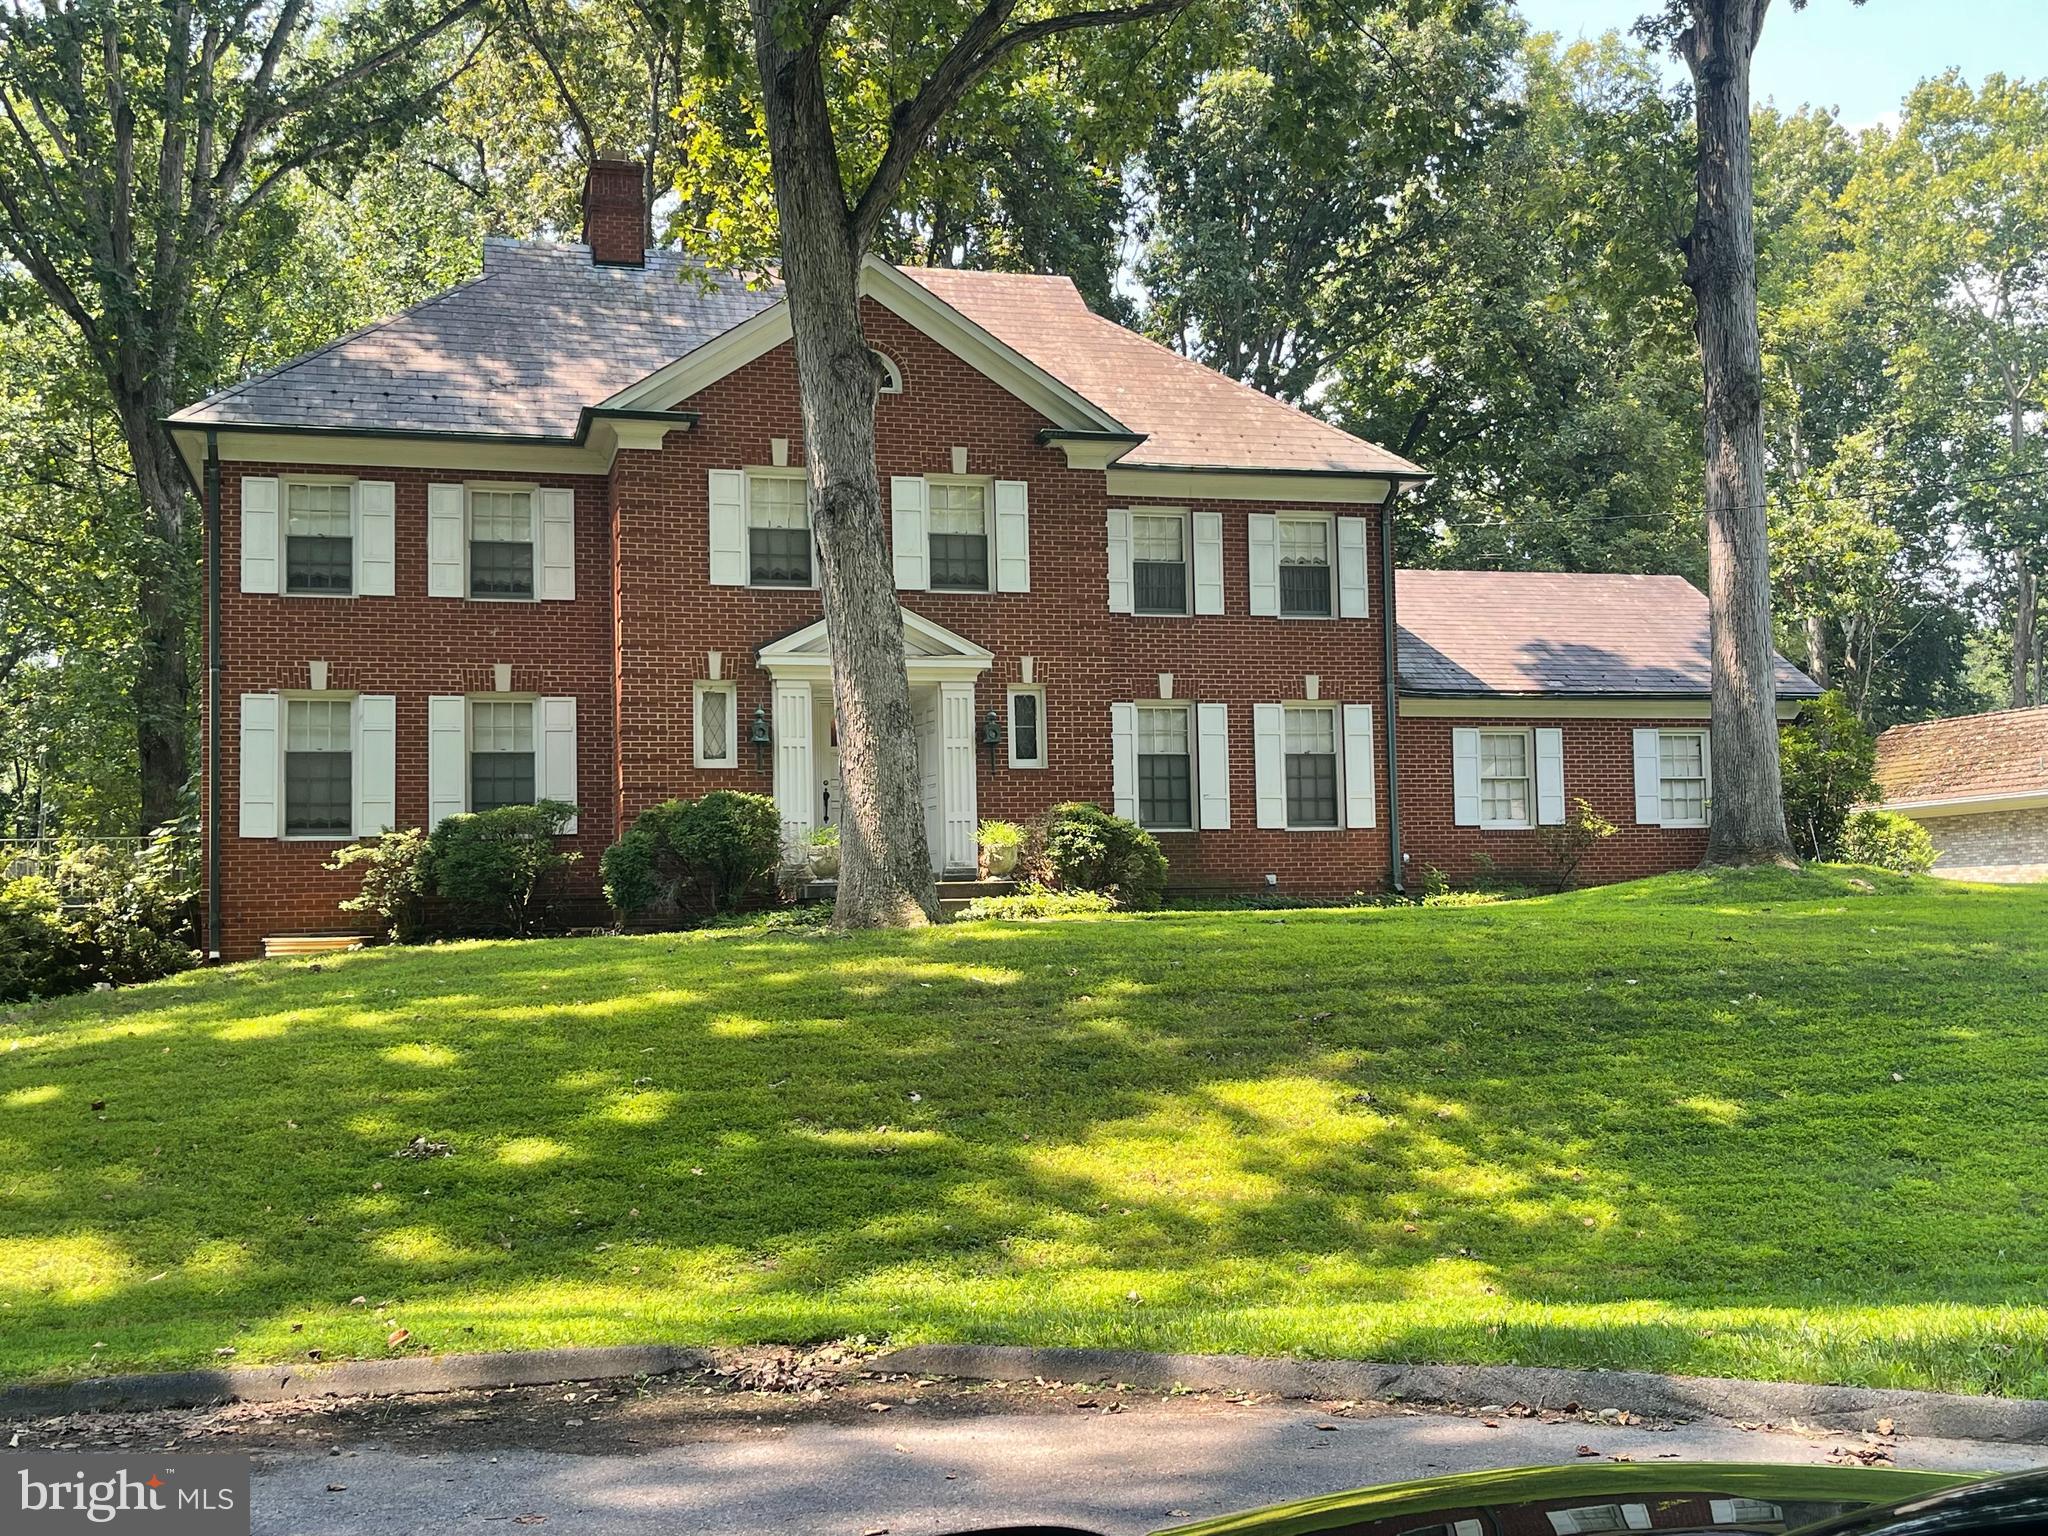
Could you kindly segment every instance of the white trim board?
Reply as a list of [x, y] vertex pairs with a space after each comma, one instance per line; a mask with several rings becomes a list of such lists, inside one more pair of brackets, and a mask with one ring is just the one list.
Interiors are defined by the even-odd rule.
[[[939, 624], [907, 609], [901, 609], [906, 643], [906, 670], [911, 682], [920, 684], [945, 680], [971, 680], [989, 669], [994, 660], [993, 653]], [[833, 674], [824, 621], [820, 619], [757, 649], [755, 660], [777, 682], [829, 682]]]
[[1308, 507], [1318, 504], [1380, 506], [1391, 493], [1394, 481], [1386, 475], [1337, 475], [1322, 473], [1290, 473], [1283, 470], [1257, 470], [1248, 472], [1226, 469], [1150, 468], [1118, 462], [1107, 467], [1107, 491], [1112, 499], [1123, 497], [1154, 497], [1169, 500], [1231, 500]]
[[[1708, 722], [1711, 710], [1707, 699], [1595, 699], [1514, 695], [1448, 698], [1403, 695], [1399, 701], [1399, 718], [1511, 719], [1566, 718], [1666, 719]], [[1777, 709], [1780, 720], [1794, 719], [1806, 699], [1778, 700]]]
[[2017, 791], [1915, 800], [1886, 800], [1880, 808], [1911, 816], [1916, 819], [1929, 819], [2013, 810], [2048, 809], [2048, 788], [2031, 791]]

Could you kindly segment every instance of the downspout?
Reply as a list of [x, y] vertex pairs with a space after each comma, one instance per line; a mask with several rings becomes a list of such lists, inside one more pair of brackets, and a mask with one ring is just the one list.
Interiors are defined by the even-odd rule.
[[1401, 830], [1398, 749], [1398, 629], [1396, 613], [1395, 547], [1393, 505], [1402, 483], [1392, 482], [1381, 505], [1381, 549], [1384, 700], [1384, 732], [1386, 748], [1389, 831], [1388, 885], [1393, 894], [1405, 894]]
[[216, 430], [208, 429], [203, 474], [203, 495], [207, 543], [207, 643], [208, 655], [207, 722], [207, 766], [208, 804], [206, 818], [207, 910], [207, 949], [210, 960], [221, 959], [222, 929], [221, 867], [221, 700], [222, 670], [220, 561], [221, 557], [220, 468]]

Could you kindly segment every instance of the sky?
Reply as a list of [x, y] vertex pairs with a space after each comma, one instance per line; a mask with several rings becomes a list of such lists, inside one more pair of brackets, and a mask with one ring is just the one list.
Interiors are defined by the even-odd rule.
[[[1974, 84], [1993, 71], [2034, 79], [2048, 77], [2048, 0], [1870, 0], [1859, 6], [1848, 0], [1810, 0], [1804, 10], [1795, 12], [1789, 0], [1772, 0], [1753, 67], [1753, 95], [1788, 110], [1804, 103], [1833, 105], [1852, 128], [1892, 120], [1904, 97], [1918, 80], [1955, 66]], [[1629, 27], [1643, 12], [1658, 8], [1651, 0], [1519, 0], [1519, 8], [1533, 26], [1571, 39]], [[1669, 67], [1682, 77], [1684, 67], [1673, 61]]]

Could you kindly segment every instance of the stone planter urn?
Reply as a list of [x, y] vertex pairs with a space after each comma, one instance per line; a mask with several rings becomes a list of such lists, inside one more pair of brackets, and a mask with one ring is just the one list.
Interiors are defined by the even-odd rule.
[[816, 844], [808, 849], [808, 866], [813, 877], [821, 880], [836, 879], [840, 865], [840, 850], [836, 844]]
[[1018, 849], [1013, 845], [986, 847], [982, 850], [985, 870], [989, 878], [1003, 878], [1011, 875], [1017, 865]]

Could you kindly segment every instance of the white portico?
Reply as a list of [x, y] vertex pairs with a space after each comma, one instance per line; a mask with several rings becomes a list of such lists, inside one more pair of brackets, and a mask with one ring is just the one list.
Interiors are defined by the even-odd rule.
[[[939, 875], [972, 875], [977, 867], [977, 836], [975, 679], [992, 665], [993, 654], [947, 628], [904, 609], [904, 642], [928, 842]], [[785, 849], [797, 858], [813, 828], [839, 822], [842, 801], [829, 648], [823, 619], [760, 648], [756, 661], [772, 677], [773, 795], [780, 812]]]

